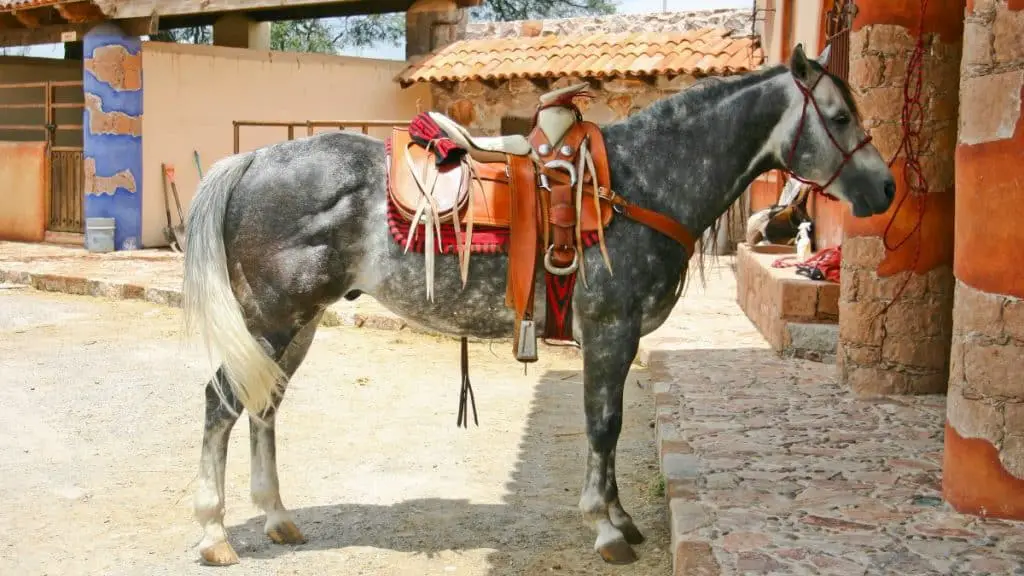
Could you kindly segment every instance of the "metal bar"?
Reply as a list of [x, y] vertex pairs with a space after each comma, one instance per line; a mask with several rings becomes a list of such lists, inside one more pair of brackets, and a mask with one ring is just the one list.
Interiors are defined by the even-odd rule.
[[233, 125], [234, 134], [233, 136], [234, 140], [233, 144], [234, 154], [238, 154], [240, 151], [240, 125], [238, 122], [234, 122]]
[[32, 130], [47, 131], [46, 126], [32, 125], [6, 124], [0, 124], [0, 130]]
[[54, 87], [82, 87], [84, 82], [80, 81], [52, 81], [48, 83]]
[[55, 130], [81, 130], [84, 126], [81, 124], [67, 124], [55, 127]]
[[44, 108], [46, 104], [0, 104], [0, 109], [23, 109], [40, 108]]
[[47, 142], [48, 148], [53, 146], [56, 135], [56, 130], [52, 128], [54, 125], [54, 114], [51, 105], [53, 102], [53, 91], [54, 89], [48, 82], [44, 91], [45, 115], [45, 123], [47, 127]]
[[295, 122], [253, 121], [236, 121], [232, 123], [240, 126], [263, 127], [313, 126], [316, 127], [357, 127], [365, 125], [371, 127], [380, 127], [401, 126], [411, 124], [411, 120], [371, 121], [317, 121]]
[[65, 146], [54, 146], [50, 149], [54, 152], [83, 152], [83, 147]]
[[84, 103], [51, 103], [51, 108], [58, 109], [84, 109], [85, 106]]
[[290, 141], [294, 140], [295, 134], [294, 126], [290, 125], [287, 128], [288, 140]]

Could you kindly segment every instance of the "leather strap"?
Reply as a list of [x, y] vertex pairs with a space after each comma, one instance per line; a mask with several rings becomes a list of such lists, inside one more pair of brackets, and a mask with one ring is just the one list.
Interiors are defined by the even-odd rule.
[[687, 258], [693, 257], [695, 250], [695, 240], [691, 233], [684, 226], [674, 219], [655, 211], [630, 204], [622, 197], [616, 194], [611, 197], [612, 204], [617, 207], [619, 212], [633, 220], [643, 224], [658, 231], [679, 243], [686, 251]]
[[534, 294], [534, 282], [538, 250], [537, 191], [533, 160], [528, 157], [509, 156], [508, 161], [511, 177], [511, 217], [506, 298], [506, 305], [512, 307], [516, 313], [516, 325], [514, 341], [514, 350], [518, 348], [518, 338], [520, 321], [527, 317], [532, 317]]

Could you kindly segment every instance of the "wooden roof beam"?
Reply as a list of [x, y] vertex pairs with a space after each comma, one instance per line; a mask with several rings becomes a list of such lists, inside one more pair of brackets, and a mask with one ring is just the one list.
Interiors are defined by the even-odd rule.
[[78, 3], [59, 4], [54, 7], [61, 17], [67, 21], [73, 23], [78, 23], [101, 20], [105, 19], [105, 16], [100, 8], [91, 2], [76, 2]]
[[[75, 32], [79, 41], [91, 29], [95, 26], [95, 22], [83, 22], [79, 23], [66, 23], [47, 25], [36, 28], [26, 28], [0, 29], [0, 47], [22, 46], [63, 42], [61, 33], [70, 32]], [[154, 17], [123, 19], [115, 22], [129, 35], [138, 36], [155, 34], [158, 30], [158, 19]]]
[[[123, 0], [93, 0], [108, 18], [122, 18], [147, 16], [155, 13], [161, 16], [196, 16], [207, 14], [250, 12], [282, 12], [290, 10], [300, 11], [307, 10], [312, 13], [365, 14], [405, 11], [413, 0], [282, 0], [134, 0], [127, 2]], [[483, 0], [456, 0], [461, 3], [478, 3]]]
[[42, 12], [39, 10], [13, 10], [11, 13], [23, 27], [32, 29], [41, 27], [43, 25]]

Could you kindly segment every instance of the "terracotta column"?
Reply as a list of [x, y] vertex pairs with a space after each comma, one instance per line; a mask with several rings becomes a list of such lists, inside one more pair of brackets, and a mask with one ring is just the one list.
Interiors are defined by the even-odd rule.
[[954, 321], [945, 442], [943, 488], [946, 499], [960, 512], [1024, 520], [1024, 277], [1021, 257], [1024, 252], [1024, 224], [1021, 220], [1024, 193], [1024, 0], [974, 1], [968, 3], [961, 84], [960, 130], [956, 158], [957, 181]]
[[[841, 380], [859, 395], [941, 393], [946, 391], [952, 323], [953, 277], [952, 267], [954, 188], [954, 157], [957, 133], [958, 90], [963, 30], [963, 0], [929, 0], [924, 25], [923, 77], [919, 100], [923, 112], [918, 151], [920, 170], [930, 192], [923, 201], [924, 217], [919, 231], [898, 247], [916, 225], [922, 201], [911, 195], [904, 179], [907, 154], [903, 151], [892, 166], [897, 185], [896, 201], [886, 214], [864, 219], [854, 218], [847, 209], [844, 215], [843, 263], [839, 306], [840, 333], [837, 360]], [[898, 149], [902, 136], [901, 120], [907, 66], [919, 38], [921, 0], [860, 0], [850, 36], [850, 84], [857, 97], [866, 128], [873, 134], [875, 144], [887, 162]], [[883, 241], [883, 234], [888, 240], [890, 251]]]

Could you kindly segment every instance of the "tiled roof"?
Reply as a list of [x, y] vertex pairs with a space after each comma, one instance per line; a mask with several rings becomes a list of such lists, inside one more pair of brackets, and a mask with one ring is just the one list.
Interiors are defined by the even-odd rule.
[[759, 67], [764, 60], [764, 54], [756, 38], [748, 36], [735, 36], [721, 27], [680, 32], [605, 33], [463, 40], [445, 47], [404, 69], [397, 78], [404, 87], [416, 82], [454, 81], [565, 76], [589, 77], [642, 76], [688, 74], [695, 76], [726, 75], [745, 72]]
[[8, 10], [25, 9], [59, 4], [67, 0], [0, 0], [0, 10]]

